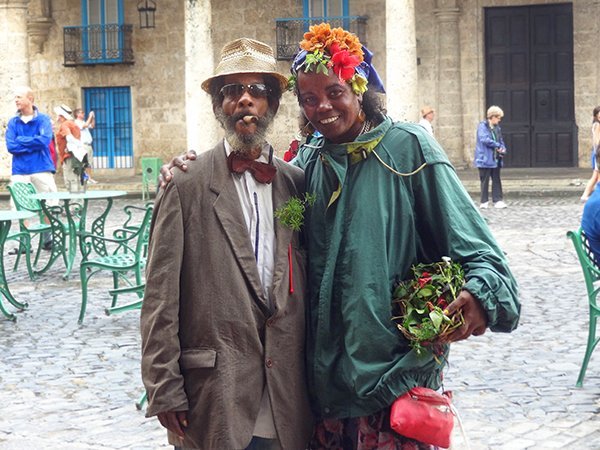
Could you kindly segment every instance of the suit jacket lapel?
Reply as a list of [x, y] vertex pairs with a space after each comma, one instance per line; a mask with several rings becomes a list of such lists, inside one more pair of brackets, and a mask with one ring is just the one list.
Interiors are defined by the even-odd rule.
[[[273, 301], [281, 308], [281, 304], [287, 297], [287, 291], [289, 288], [289, 281], [288, 277], [284, 277], [289, 266], [288, 253], [288, 249], [292, 239], [293, 231], [289, 228], [281, 224], [279, 220], [275, 219], [275, 233], [276, 239], [274, 263], [273, 283], [272, 290], [273, 294], [282, 292], [282, 295], [272, 295]], [[290, 197], [291, 192], [294, 192], [293, 186], [290, 185], [291, 181], [283, 175], [281, 167], [284, 163], [279, 160], [274, 159], [274, 164], [279, 168], [273, 182], [273, 187], [272, 194], [274, 211], [283, 205]]]
[[258, 271], [254, 253], [248, 234], [237, 190], [231, 179], [231, 175], [227, 167], [224, 145], [221, 141], [213, 155], [213, 166], [210, 189], [218, 195], [214, 203], [214, 210], [222, 226], [228, 242], [231, 246], [238, 263], [259, 305], [266, 315], [270, 315], [269, 309]]

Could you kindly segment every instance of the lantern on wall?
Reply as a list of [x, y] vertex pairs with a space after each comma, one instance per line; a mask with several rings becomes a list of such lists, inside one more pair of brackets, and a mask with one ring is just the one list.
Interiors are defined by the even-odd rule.
[[145, 0], [139, 2], [137, 6], [138, 11], [140, 16], [140, 28], [155, 28], [155, 19], [156, 3], [151, 0]]

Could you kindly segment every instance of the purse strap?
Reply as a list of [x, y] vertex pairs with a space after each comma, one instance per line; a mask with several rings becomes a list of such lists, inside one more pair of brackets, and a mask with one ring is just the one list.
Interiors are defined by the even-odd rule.
[[[454, 403], [450, 403], [450, 409], [454, 416], [456, 417], [461, 433], [465, 446], [460, 448], [464, 448], [466, 450], [471, 450], [470, 443], [465, 431], [462, 420], [456, 408], [453, 404]], [[451, 446], [454, 447], [454, 445]]]

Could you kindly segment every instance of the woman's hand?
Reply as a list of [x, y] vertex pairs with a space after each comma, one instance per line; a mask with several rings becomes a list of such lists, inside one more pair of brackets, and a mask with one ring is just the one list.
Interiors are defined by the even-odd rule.
[[461, 309], [464, 320], [464, 324], [452, 332], [442, 340], [447, 343], [466, 339], [472, 335], [477, 336], [485, 334], [487, 326], [487, 315], [481, 304], [470, 292], [463, 290], [456, 299], [451, 303], [447, 309], [447, 315], [451, 316]]
[[197, 155], [195, 150], [189, 150], [182, 155], [176, 156], [168, 163], [161, 166], [159, 177], [159, 183], [161, 188], [164, 188], [172, 179], [172, 174], [171, 169], [175, 168], [175, 167], [185, 172], [187, 169], [187, 165], [184, 163], [189, 160], [196, 160]]

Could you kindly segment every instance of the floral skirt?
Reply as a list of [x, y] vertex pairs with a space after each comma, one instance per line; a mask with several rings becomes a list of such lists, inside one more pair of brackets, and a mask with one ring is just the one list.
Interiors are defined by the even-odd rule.
[[438, 447], [422, 443], [397, 434], [389, 427], [389, 408], [372, 415], [363, 417], [343, 419], [325, 419], [317, 423], [309, 448], [315, 450], [434, 450]]

